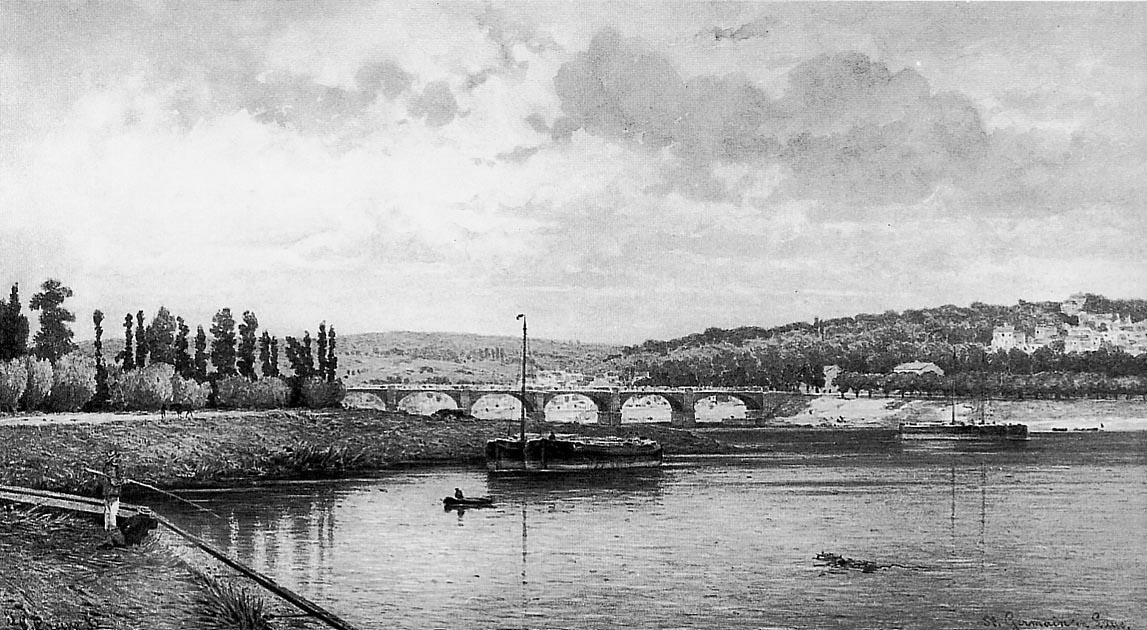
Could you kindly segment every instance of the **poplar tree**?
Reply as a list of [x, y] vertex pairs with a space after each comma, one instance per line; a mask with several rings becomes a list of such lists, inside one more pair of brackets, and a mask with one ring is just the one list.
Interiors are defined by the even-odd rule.
[[21, 306], [17, 282], [12, 286], [8, 302], [0, 301], [0, 362], [7, 361], [27, 354], [28, 338], [30, 330], [27, 317], [21, 314]]
[[235, 323], [229, 308], [223, 308], [213, 318], [210, 331], [213, 337], [211, 348], [211, 360], [217, 374], [222, 377], [234, 376], [236, 372], [236, 346]]
[[279, 354], [278, 349], [278, 342], [276, 337], [272, 337], [270, 341], [270, 363], [272, 374], [270, 375], [277, 377], [281, 375], [278, 365]]
[[202, 325], [198, 325], [194, 345], [194, 353], [193, 366], [195, 379], [201, 383], [206, 381], [208, 377], [208, 366], [207, 343], [206, 335]]
[[104, 317], [102, 311], [97, 309], [93, 313], [94, 335], [94, 357], [96, 365], [96, 387], [92, 402], [95, 407], [102, 408], [109, 399], [109, 393], [107, 375], [107, 371], [102, 352], [102, 337], [103, 333], [102, 324]]
[[259, 324], [257, 318], [253, 312], [245, 311], [241, 322], [238, 327], [239, 333], [239, 343], [237, 357], [237, 368], [239, 375], [252, 380], [256, 379], [258, 375], [255, 369], [256, 361], [257, 332]]
[[135, 362], [137, 367], [142, 368], [147, 364], [147, 359], [149, 352], [148, 341], [144, 324], [144, 313], [141, 309], [136, 316], [136, 358]]
[[34, 337], [35, 353], [41, 358], [47, 359], [54, 364], [60, 357], [74, 350], [76, 345], [72, 342], [73, 333], [68, 324], [75, 321], [75, 315], [61, 305], [66, 299], [73, 296], [72, 290], [55, 279], [47, 279], [41, 286], [41, 292], [34, 295], [30, 303], [30, 309], [40, 311], [40, 329]]
[[320, 323], [318, 328], [317, 345], [318, 376], [323, 380], [328, 380], [328, 362], [327, 349], [328, 343], [326, 326], [325, 321]]
[[185, 378], [191, 378], [194, 374], [194, 364], [191, 356], [189, 353], [189, 338], [190, 330], [183, 317], [176, 317], [176, 323], [177, 333], [174, 344], [174, 367], [176, 372]]
[[264, 331], [259, 340], [259, 352], [260, 372], [263, 377], [269, 377], [274, 376], [271, 366], [270, 350], [271, 338], [268, 332]]
[[328, 357], [327, 361], [328, 373], [328, 381], [334, 381], [337, 377], [338, 358], [336, 354], [336, 333], [333, 324], [328, 331]]
[[166, 363], [174, 366], [176, 361], [175, 352], [175, 338], [178, 322], [166, 307], [161, 306], [147, 328], [146, 338], [151, 362], [156, 363]]
[[125, 315], [124, 323], [125, 335], [125, 343], [124, 350], [116, 356], [117, 358], [122, 359], [123, 371], [132, 371], [135, 367], [135, 357], [133, 347], [133, 316], [129, 313]]

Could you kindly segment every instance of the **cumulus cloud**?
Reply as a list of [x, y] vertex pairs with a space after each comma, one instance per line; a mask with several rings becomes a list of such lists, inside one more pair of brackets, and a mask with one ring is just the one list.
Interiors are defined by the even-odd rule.
[[418, 96], [411, 100], [409, 111], [412, 116], [426, 119], [426, 124], [432, 127], [440, 127], [453, 121], [458, 112], [458, 105], [454, 95], [447, 83], [443, 81], [436, 81], [427, 85]]
[[777, 100], [743, 77], [701, 75], [684, 79], [670, 61], [634, 40], [626, 40], [614, 31], [605, 30], [594, 37], [586, 51], [562, 66], [554, 81], [565, 116], [554, 123], [553, 136], [562, 140], [579, 128], [600, 136], [654, 149], [669, 149], [687, 160], [692, 169], [719, 161], [782, 163], [790, 168], [794, 178], [785, 190], [795, 196], [880, 203], [922, 199], [943, 179], [965, 177], [985, 156], [987, 136], [977, 111], [968, 100], [956, 94], [932, 94], [926, 80], [911, 69], [896, 72], [860, 53], [822, 55], [802, 63], [789, 72], [789, 90]]

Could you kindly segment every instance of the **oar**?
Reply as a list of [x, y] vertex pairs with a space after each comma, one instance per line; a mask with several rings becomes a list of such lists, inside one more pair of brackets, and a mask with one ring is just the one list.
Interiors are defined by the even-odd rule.
[[[129, 478], [123, 478], [124, 483], [132, 483], [156, 491], [192, 506], [199, 510], [207, 513], [219, 519], [226, 520], [216, 513], [193, 502], [185, 499], [179, 496], [150, 484]], [[110, 476], [105, 473], [84, 467], [83, 470], [98, 475], [110, 478]]]

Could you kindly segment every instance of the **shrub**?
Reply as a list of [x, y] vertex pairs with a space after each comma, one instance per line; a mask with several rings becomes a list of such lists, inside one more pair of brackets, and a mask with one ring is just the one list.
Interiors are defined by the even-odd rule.
[[290, 395], [290, 389], [283, 379], [272, 377], [254, 381], [238, 376], [221, 379], [216, 383], [216, 406], [223, 408], [251, 408], [264, 409], [281, 408], [286, 406]]
[[312, 409], [338, 407], [346, 393], [346, 388], [342, 380], [327, 381], [319, 377], [309, 377], [302, 380], [301, 387], [301, 396], [303, 404], [307, 407]]
[[210, 384], [202, 384], [191, 378], [186, 378], [178, 374], [174, 374], [171, 379], [172, 393], [171, 402], [189, 410], [200, 409], [206, 406], [208, 398], [211, 392]]
[[158, 409], [172, 402], [173, 389], [172, 378], [174, 374], [174, 368], [171, 364], [163, 363], [153, 363], [142, 368], [123, 373], [120, 379], [120, 385], [122, 393], [123, 406], [128, 409], [139, 410], [151, 410]]
[[28, 382], [27, 368], [24, 359], [17, 358], [4, 362], [0, 362], [0, 411], [8, 410], [15, 414], [23, 394]]
[[51, 363], [45, 359], [38, 359], [28, 355], [26, 358], [27, 384], [21, 400], [21, 407], [28, 412], [40, 408], [50, 393], [53, 380], [53, 369]]
[[60, 358], [55, 365], [53, 383], [48, 400], [48, 406], [51, 411], [78, 411], [94, 396], [96, 388], [96, 366], [92, 359], [75, 354], [69, 354]]

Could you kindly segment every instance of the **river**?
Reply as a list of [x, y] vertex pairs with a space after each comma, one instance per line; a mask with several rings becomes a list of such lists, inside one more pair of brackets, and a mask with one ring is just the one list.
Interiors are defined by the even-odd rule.
[[[1147, 433], [1034, 434], [1029, 442], [1009, 446], [862, 440], [850, 445], [771, 441], [764, 452], [745, 456], [669, 458], [662, 470], [608, 475], [492, 476], [478, 468], [440, 468], [397, 471], [366, 480], [287, 484], [255, 490], [187, 493], [227, 518], [221, 521], [177, 503], [156, 504], [156, 509], [283, 583], [363, 628], [907, 628], [1029, 627], [1038, 623], [1088, 623], [1090, 627], [1147, 627]], [[458, 487], [470, 495], [494, 495], [496, 508], [445, 512], [440, 500]], [[893, 566], [870, 573], [822, 566], [813, 557], [822, 551]]]

